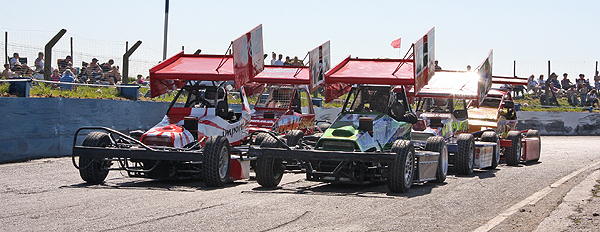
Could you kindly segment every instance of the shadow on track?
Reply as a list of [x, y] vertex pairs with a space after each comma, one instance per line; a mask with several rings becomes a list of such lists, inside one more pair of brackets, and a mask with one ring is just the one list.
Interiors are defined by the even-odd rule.
[[147, 190], [172, 191], [186, 192], [207, 191], [234, 187], [248, 183], [246, 182], [231, 182], [222, 187], [208, 187], [201, 179], [195, 178], [168, 180], [161, 180], [137, 178], [112, 178], [103, 183], [96, 185], [92, 184], [82, 183], [58, 187], [61, 188], [80, 188], [103, 189], [124, 189]]

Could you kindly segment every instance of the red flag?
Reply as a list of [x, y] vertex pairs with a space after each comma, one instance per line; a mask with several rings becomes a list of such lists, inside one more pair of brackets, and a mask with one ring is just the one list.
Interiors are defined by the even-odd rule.
[[401, 38], [397, 38], [399, 39], [392, 41], [391, 46], [395, 48], [400, 48], [401, 46]]

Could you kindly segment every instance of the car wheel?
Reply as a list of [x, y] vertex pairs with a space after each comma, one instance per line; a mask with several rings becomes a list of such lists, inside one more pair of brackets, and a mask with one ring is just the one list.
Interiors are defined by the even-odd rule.
[[521, 133], [518, 131], [510, 131], [507, 136], [506, 138], [511, 141], [511, 146], [506, 149], [506, 152], [505, 157], [507, 165], [512, 166], [516, 166], [520, 163], [521, 157]]
[[442, 183], [445, 181], [447, 175], [448, 167], [448, 150], [444, 138], [440, 136], [434, 136], [428, 138], [425, 146], [425, 150], [432, 151], [440, 153], [438, 160], [438, 165], [436, 173], [436, 178], [435, 182]]
[[[109, 172], [109, 168], [112, 164], [111, 162], [100, 159], [93, 158], [87, 155], [82, 155], [79, 159], [79, 170], [81, 178], [85, 181], [90, 184], [98, 184], [103, 183]], [[103, 132], [93, 131], [86, 136], [81, 146], [92, 147], [107, 147], [112, 143], [108, 134]]]
[[399, 192], [404, 193], [409, 191], [413, 181], [415, 169], [415, 150], [413, 145], [410, 141], [406, 140], [396, 140], [392, 146], [391, 152], [395, 154], [395, 161], [390, 163], [388, 166], [387, 181], [387, 185], [391, 192]]
[[[269, 188], [276, 187], [280, 182], [284, 173], [285, 167], [281, 159], [278, 159], [270, 157], [258, 156], [256, 164], [256, 177], [257, 181], [261, 186]], [[261, 144], [261, 148], [280, 148], [281, 146], [275, 138], [271, 137], [267, 137]]]
[[287, 133], [286, 132], [285, 139], [287, 140], [287, 144], [289, 147], [293, 147], [297, 145], [300, 139], [302, 139], [304, 136], [304, 132], [303, 132], [300, 130], [292, 130]]
[[457, 139], [458, 151], [456, 157], [455, 164], [456, 170], [459, 175], [469, 175], [473, 173], [474, 158], [474, 154], [475, 148], [474, 138], [472, 134], [460, 134]]
[[481, 141], [486, 142], [492, 142], [497, 144], [494, 152], [492, 158], [492, 166], [489, 167], [489, 169], [494, 169], [497, 167], [500, 160], [500, 146], [499, 139], [495, 131], [487, 131], [483, 133], [481, 137]]
[[227, 139], [223, 136], [210, 136], [205, 143], [205, 147], [203, 156], [202, 169], [204, 180], [207, 185], [211, 187], [220, 187], [225, 185], [229, 181], [229, 177], [231, 157], [229, 143]]

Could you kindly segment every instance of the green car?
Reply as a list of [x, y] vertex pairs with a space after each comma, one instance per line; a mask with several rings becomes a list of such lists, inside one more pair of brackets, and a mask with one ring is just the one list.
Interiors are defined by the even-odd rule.
[[305, 137], [295, 147], [288, 147], [285, 142], [274, 136], [267, 137], [260, 145], [251, 146], [250, 153], [257, 156], [256, 173], [257, 182], [264, 187], [274, 187], [278, 185], [284, 172], [283, 160], [293, 159], [300, 160], [305, 168], [307, 180], [323, 182], [344, 182], [358, 184], [378, 182], [386, 182], [391, 192], [407, 192], [413, 183], [429, 181], [444, 182], [446, 178], [448, 152], [442, 136], [431, 136], [424, 146], [415, 146], [411, 141], [411, 129], [417, 118], [410, 108], [404, 88], [399, 91], [394, 91], [395, 86], [357, 85], [348, 94], [343, 109], [331, 126], [324, 133]]

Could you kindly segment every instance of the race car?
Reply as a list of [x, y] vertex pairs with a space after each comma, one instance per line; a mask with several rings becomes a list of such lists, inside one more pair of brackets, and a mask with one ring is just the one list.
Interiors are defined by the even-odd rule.
[[[201, 177], [208, 186], [223, 186], [229, 181], [249, 178], [250, 161], [254, 158], [246, 156], [247, 147], [243, 147], [249, 137], [248, 128], [251, 118], [251, 113], [243, 86], [239, 90], [242, 108], [241, 112], [235, 112], [229, 108], [228, 97], [231, 93], [225, 87], [225, 81], [234, 81], [232, 55], [188, 55], [181, 52], [157, 65], [150, 70], [151, 97], [158, 96], [175, 89], [179, 89], [162, 120], [151, 129], [142, 133], [128, 135], [106, 127], [83, 127], [76, 131], [72, 155], [74, 166], [79, 169], [81, 178], [89, 184], [103, 183], [110, 170], [125, 170], [129, 176], [159, 179], [167, 179], [197, 176]], [[79, 132], [91, 130], [79, 144]], [[113, 162], [117, 162], [119, 167], [111, 168]]]
[[[539, 160], [541, 151], [541, 139], [538, 130], [526, 130], [520, 131], [516, 130], [517, 119], [517, 115], [513, 101], [509, 89], [491, 89], [486, 95], [478, 108], [475, 102], [471, 103], [468, 110], [469, 116], [469, 131], [493, 130], [497, 133], [501, 147], [501, 159], [505, 161], [507, 165], [515, 166], [522, 162], [526, 162], [531, 161], [535, 162]], [[522, 85], [526, 85], [527, 81], [523, 78], [504, 77], [494, 76], [491, 81], [495, 84]]]
[[[391, 192], [408, 192], [412, 184], [429, 181], [444, 182], [446, 178], [447, 164], [447, 152], [444, 138], [437, 136], [429, 138], [424, 148], [414, 146], [410, 140], [412, 124], [417, 120], [409, 105], [403, 86], [398, 92], [394, 91], [395, 86], [414, 85], [417, 90], [427, 83], [434, 70], [433, 29], [413, 45], [411, 56], [403, 59], [377, 59], [347, 58], [325, 74], [326, 95], [338, 90], [347, 91], [347, 96], [342, 111], [334, 122], [317, 141], [302, 140], [294, 147], [288, 146], [275, 136], [267, 137], [260, 146], [252, 145], [249, 153], [257, 157], [256, 177], [259, 184], [264, 187], [276, 187], [281, 180], [284, 168], [281, 162], [285, 159], [295, 159], [301, 161], [306, 168], [306, 177], [308, 181], [353, 183], [360, 184], [378, 182], [386, 182]], [[338, 88], [340, 83], [356, 85]], [[411, 57], [427, 57], [417, 61]], [[335, 85], [335, 90], [327, 89]], [[332, 96], [325, 96], [330, 101]]]
[[265, 66], [265, 70], [252, 79], [253, 83], [263, 84], [264, 88], [254, 106], [248, 132], [256, 134], [254, 141], [255, 144], [260, 144], [267, 135], [266, 133], [253, 133], [258, 131], [271, 132], [275, 134], [284, 136], [286, 141], [289, 146], [295, 146], [299, 139], [307, 135], [311, 135], [315, 133], [315, 114], [308, 86], [309, 82], [308, 67], [276, 66]]
[[422, 144], [431, 136], [442, 136], [445, 140], [448, 147], [449, 157], [448, 165], [454, 167], [458, 175], [469, 175], [473, 173], [473, 169], [489, 168], [493, 169], [497, 167], [500, 157], [500, 148], [496, 134], [492, 131], [478, 131], [470, 133], [469, 128], [470, 119], [467, 110], [468, 103], [477, 99], [479, 91], [486, 91], [479, 85], [484, 77], [479, 75], [479, 66], [475, 72], [463, 71], [437, 71], [428, 84], [417, 94], [411, 91], [407, 94], [415, 101], [417, 113], [419, 120], [413, 127], [412, 136], [413, 143]]

